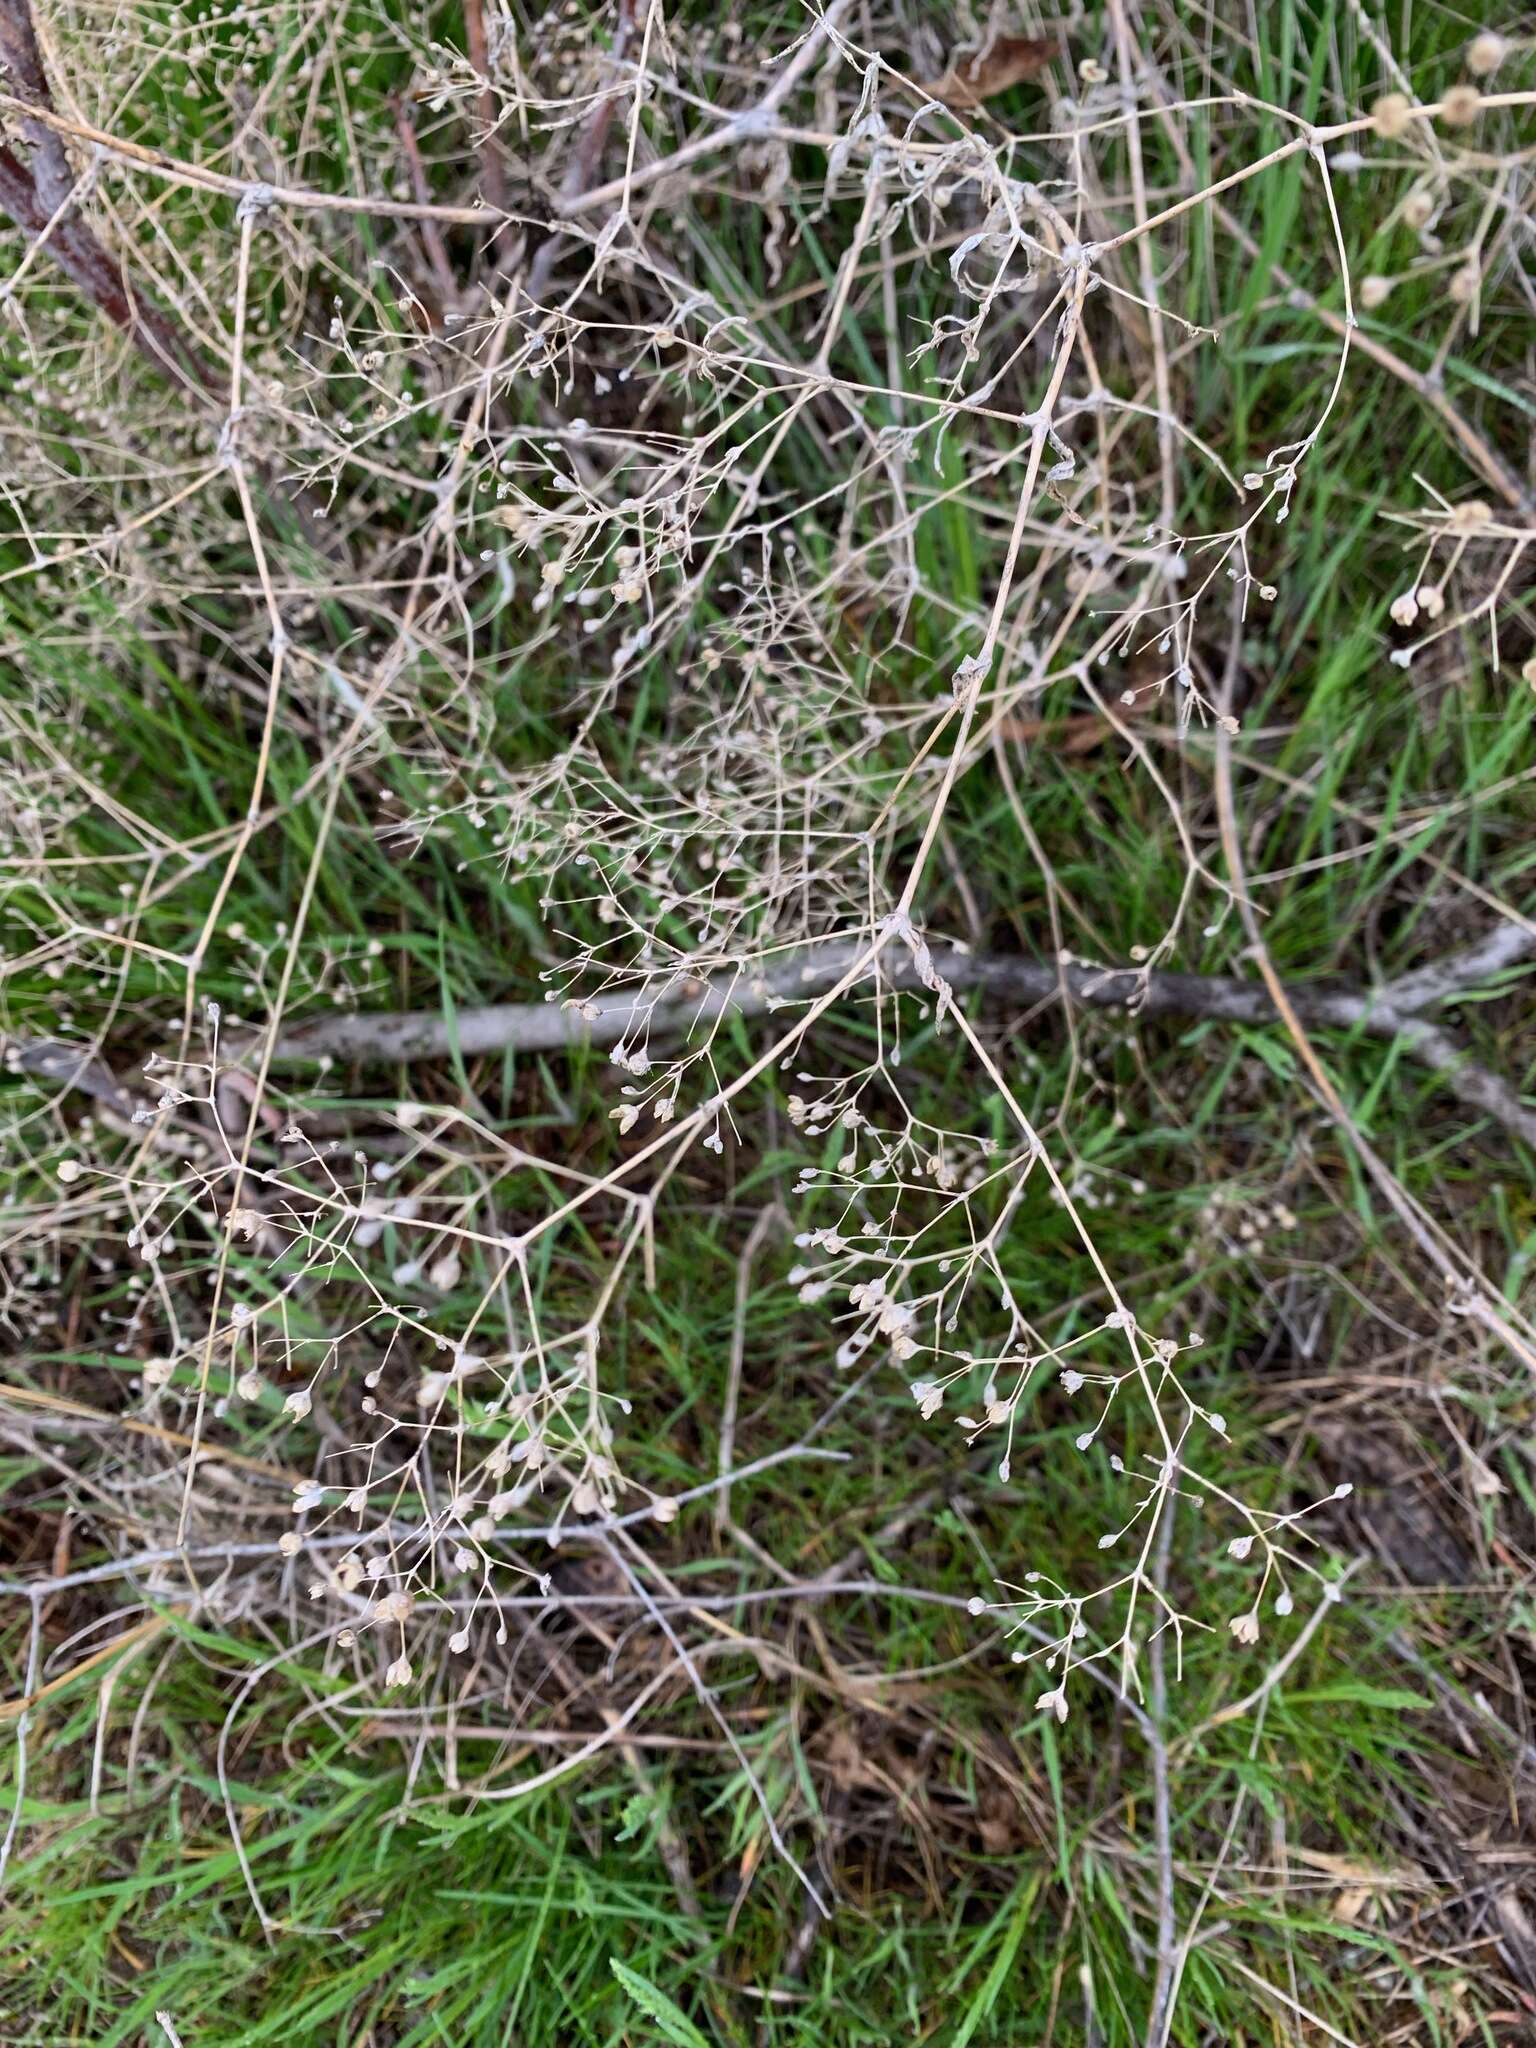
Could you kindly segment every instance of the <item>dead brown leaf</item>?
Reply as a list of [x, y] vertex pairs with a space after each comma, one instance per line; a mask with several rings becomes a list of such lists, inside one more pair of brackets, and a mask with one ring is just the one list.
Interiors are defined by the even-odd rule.
[[1394, 1909], [1399, 1893], [1423, 1889], [1429, 1881], [1421, 1867], [1408, 1862], [1395, 1866], [1377, 1865], [1360, 1858], [1296, 1847], [1290, 1851], [1294, 1859], [1336, 1881], [1340, 1887], [1329, 1906], [1333, 1918], [1344, 1924], [1372, 1921]]
[[965, 57], [939, 77], [923, 84], [921, 91], [956, 111], [973, 109], [1016, 84], [1037, 76], [1057, 53], [1058, 45], [1050, 39], [999, 36], [978, 52]]

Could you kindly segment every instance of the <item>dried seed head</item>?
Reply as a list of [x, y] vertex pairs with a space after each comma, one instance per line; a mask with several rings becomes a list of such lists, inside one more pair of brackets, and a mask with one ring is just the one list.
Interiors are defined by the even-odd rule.
[[1467, 69], [1476, 76], [1488, 76], [1498, 69], [1508, 54], [1509, 46], [1505, 38], [1493, 32], [1484, 32], [1473, 39], [1466, 52]]
[[1362, 310], [1374, 311], [1384, 304], [1393, 289], [1394, 280], [1374, 273], [1362, 279], [1357, 296]]
[[1370, 110], [1374, 133], [1383, 140], [1398, 140], [1408, 129], [1412, 115], [1412, 106], [1405, 94], [1394, 92], [1379, 97]]
[[1445, 125], [1453, 127], [1467, 126], [1476, 120], [1482, 105], [1482, 96], [1477, 87], [1469, 84], [1458, 84], [1448, 89], [1441, 102], [1440, 117]]
[[1453, 530], [1464, 533], [1476, 532], [1491, 523], [1494, 515], [1491, 507], [1484, 500], [1472, 499], [1464, 501], [1455, 507], [1450, 518], [1450, 525]]

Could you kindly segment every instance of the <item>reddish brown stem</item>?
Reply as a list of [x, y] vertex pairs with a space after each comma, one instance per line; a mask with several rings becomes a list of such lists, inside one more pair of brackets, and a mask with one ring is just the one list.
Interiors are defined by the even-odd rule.
[[477, 101], [477, 108], [485, 129], [481, 147], [482, 186], [484, 196], [489, 205], [504, 213], [507, 209], [509, 188], [502, 146], [496, 129], [497, 111], [495, 95], [490, 84], [490, 67], [482, 0], [464, 0], [465, 31], [470, 61], [482, 85]]
[[45, 204], [36, 174], [9, 150], [0, 146], [0, 209], [33, 241], [47, 232], [46, 250], [56, 264], [111, 323], [121, 329], [154, 366], [203, 398], [217, 393], [218, 378], [166, 312], [132, 288], [121, 265], [73, 210], [55, 217], [59, 208]]
[[[592, 106], [580, 130], [578, 142], [560, 188], [561, 200], [568, 201], [590, 189], [595, 182], [617, 103], [617, 92], [608, 92]], [[528, 297], [536, 303], [542, 300], [564, 245], [564, 236], [553, 232], [538, 249], [525, 287]], [[635, 0], [618, 0], [617, 20], [610, 61], [617, 62], [623, 59], [635, 24]]]
[[[414, 193], [419, 203], [428, 204], [431, 197], [424, 165], [409, 106], [404, 98], [397, 98], [394, 103], [395, 126], [405, 155]], [[435, 221], [424, 218], [420, 224], [421, 236], [445, 310], [456, 295], [456, 283], [441, 230]]]
[[[219, 392], [219, 378], [169, 314], [132, 286], [124, 268], [83, 220], [73, 202], [77, 182], [60, 135], [44, 123], [23, 119], [22, 131], [31, 153], [30, 165], [0, 145], [0, 207], [31, 241], [46, 235], [46, 252], [109, 321], [119, 328], [152, 363], [201, 398]], [[27, 0], [0, 0], [0, 64], [9, 74], [18, 96], [41, 109], [52, 110], [52, 101]]]

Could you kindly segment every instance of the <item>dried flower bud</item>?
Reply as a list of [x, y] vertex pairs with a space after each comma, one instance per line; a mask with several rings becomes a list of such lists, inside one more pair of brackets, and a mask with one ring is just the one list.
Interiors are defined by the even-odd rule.
[[1475, 532], [1492, 522], [1494, 514], [1487, 502], [1479, 499], [1465, 500], [1454, 508], [1449, 522], [1452, 529], [1459, 532]]
[[1441, 100], [1440, 117], [1445, 125], [1454, 127], [1467, 126], [1477, 119], [1482, 105], [1482, 95], [1475, 86], [1468, 84], [1457, 84], [1448, 89]]
[[1404, 94], [1393, 91], [1378, 98], [1370, 110], [1374, 132], [1382, 140], [1397, 140], [1407, 131], [1412, 115], [1412, 104]]

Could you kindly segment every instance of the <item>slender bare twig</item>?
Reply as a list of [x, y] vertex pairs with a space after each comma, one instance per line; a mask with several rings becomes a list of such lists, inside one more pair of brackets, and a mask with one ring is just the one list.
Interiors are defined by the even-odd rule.
[[[1241, 591], [1232, 603], [1227, 653], [1219, 684], [1220, 719], [1216, 734], [1215, 781], [1220, 839], [1237, 910], [1264, 987], [1332, 1121], [1409, 1235], [1440, 1276], [1452, 1305], [1496, 1333], [1530, 1370], [1536, 1371], [1536, 1346], [1531, 1342], [1529, 1322], [1518, 1308], [1506, 1304], [1486, 1276], [1423, 1209], [1373, 1147], [1339, 1093], [1306, 1029], [1314, 1019], [1305, 1015], [1278, 974], [1249, 895], [1236, 805], [1229, 718], [1241, 658], [1243, 611]], [[1530, 1142], [1536, 1118], [1496, 1076], [1479, 1069], [1470, 1094], [1465, 1074], [1453, 1068], [1444, 1077], [1457, 1093], [1485, 1110], [1491, 1100], [1501, 1101], [1508, 1113], [1499, 1120]], [[1411, 1018], [1401, 1035], [1404, 1046], [1439, 1071], [1451, 1048], [1434, 1027]], [[1424, 985], [1422, 976], [1410, 984], [1410, 1000]]]
[[30, 1608], [28, 1650], [23, 1683], [23, 1708], [16, 1716], [16, 1756], [14, 1801], [4, 1836], [0, 1841], [0, 1892], [3, 1892], [5, 1876], [19, 1828], [26, 1797], [30, 1704], [40, 1693], [42, 1634], [42, 1592], [28, 1591]]
[[830, 1918], [830, 1909], [782, 1835], [771, 1801], [713, 1691], [705, 1683], [694, 1656], [650, 1592], [640, 1573], [651, 1565], [644, 1552], [635, 1549], [632, 1542], [623, 1547], [632, 1553], [634, 1563], [613, 1543], [604, 1546], [655, 1624], [660, 1628], [694, 1688], [696, 1696], [719, 1727], [755, 1797], [773, 1847], [824, 1917]]
[[[1172, 1827], [1172, 1788], [1167, 1733], [1166, 1615], [1156, 1615], [1149, 1645], [1149, 1693], [1144, 1726], [1153, 1776], [1153, 1830], [1158, 1870], [1156, 1969], [1146, 2048], [1162, 2048], [1172, 2003], [1177, 1933]], [[1162, 1502], [1153, 1561], [1153, 1584], [1160, 1598], [1165, 1596], [1179, 1496], [1175, 1477]]]
[[776, 1222], [783, 1220], [778, 1203], [770, 1203], [762, 1209], [747, 1237], [738, 1260], [727, 1384], [719, 1433], [718, 1468], [722, 1481], [714, 1509], [714, 1523], [717, 1533], [725, 1530], [731, 1521], [731, 1493], [728, 1477], [734, 1462], [736, 1424], [745, 1354], [746, 1324], [752, 1266], [759, 1249]]

